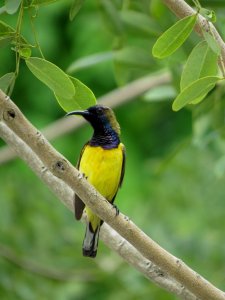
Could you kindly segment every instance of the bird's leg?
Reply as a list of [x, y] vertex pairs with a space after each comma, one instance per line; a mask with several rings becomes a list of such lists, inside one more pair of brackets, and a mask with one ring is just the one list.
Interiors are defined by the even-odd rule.
[[119, 214], [119, 210], [117, 206], [113, 203], [112, 205], [116, 212], [116, 216], [120, 215]]

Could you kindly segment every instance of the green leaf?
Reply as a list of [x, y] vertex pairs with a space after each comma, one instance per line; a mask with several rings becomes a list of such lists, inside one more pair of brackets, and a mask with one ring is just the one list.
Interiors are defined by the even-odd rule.
[[101, 0], [100, 3], [103, 14], [104, 20], [106, 25], [108, 25], [109, 31], [110, 29], [112, 33], [116, 35], [121, 35], [123, 32], [123, 24], [119, 13], [116, 8], [114, 1], [108, 0]]
[[30, 47], [23, 47], [25, 48], [20, 48], [18, 52], [19, 52], [20, 56], [25, 59], [29, 58], [31, 56], [32, 52]]
[[83, 69], [87, 68], [105, 61], [108, 61], [113, 59], [113, 52], [110, 51], [108, 52], [97, 53], [92, 55], [82, 57], [74, 62], [68, 67], [67, 72], [70, 73], [76, 72]]
[[12, 14], [16, 13], [21, 3], [21, 0], [5, 0], [5, 9], [8, 14]]
[[127, 27], [140, 32], [150, 35], [154, 35], [154, 36], [159, 34], [159, 28], [156, 24], [156, 22], [151, 19], [147, 14], [134, 11], [130, 10], [123, 10], [125, 11], [121, 11], [120, 15], [122, 20]]
[[13, 73], [8, 73], [4, 75], [0, 78], [0, 88], [3, 92], [8, 94], [8, 91], [10, 86], [13, 87], [15, 82], [15, 74]]
[[60, 1], [58, 0], [33, 0], [32, 3], [32, 5], [47, 5], [52, 3], [55, 2]]
[[9, 25], [1, 21], [0, 22], [0, 46], [4, 46], [11, 43], [19, 45], [29, 45], [28, 43], [23, 36], [19, 36], [19, 39], [18, 36], [16, 34], [16, 30]]
[[115, 51], [114, 56], [115, 63], [116, 62], [124, 65], [128, 65], [134, 67], [140, 67], [146, 69], [147, 69], [153, 65], [153, 61], [148, 51], [138, 47], [132, 47], [126, 47], [120, 50]]
[[154, 45], [152, 51], [153, 56], [159, 58], [164, 58], [170, 55], [176, 51], [185, 41], [188, 37], [192, 31], [195, 25], [197, 16], [196, 14], [189, 16], [182, 19], [177, 22], [160, 36]]
[[216, 21], [216, 15], [214, 11], [213, 10], [209, 10], [201, 7], [199, 11], [199, 13], [209, 21], [215, 23]]
[[208, 45], [206, 41], [202, 41], [196, 45], [189, 56], [182, 73], [181, 78], [180, 86], [181, 90], [182, 90], [193, 82], [199, 79], [200, 78], [210, 76], [216, 76], [218, 72], [217, 62], [218, 56], [211, 49]]
[[154, 102], [167, 101], [175, 98], [177, 93], [173, 86], [169, 85], [163, 85], [161, 86], [157, 86], [151, 89], [147, 92], [144, 94], [143, 99], [148, 102]]
[[41, 81], [45, 84], [56, 94], [61, 97], [70, 98], [75, 95], [75, 90], [74, 85], [67, 74], [65, 73], [58, 67], [52, 63], [44, 59], [36, 57], [31, 57], [25, 60], [28, 67], [33, 74]]
[[0, 21], [0, 36], [3, 36], [14, 33], [15, 31], [15, 29], [14, 29], [9, 25], [2, 21]]
[[218, 55], [220, 55], [221, 49], [218, 43], [212, 35], [213, 34], [211, 34], [208, 32], [204, 30], [202, 30], [203, 34], [204, 37], [209, 46], [212, 50], [212, 51]]
[[8, 36], [0, 37], [0, 47], [3, 47], [10, 44], [12, 42], [13, 38], [13, 36], [9, 36], [11, 35]]
[[84, 0], [74, 0], [72, 3], [70, 10], [69, 17], [70, 21], [72, 21], [75, 17], [81, 8], [84, 2]]
[[175, 112], [179, 110], [187, 104], [188, 104], [197, 100], [200, 102], [199, 99], [203, 100], [203, 96], [205, 95], [206, 97], [207, 93], [215, 86], [215, 84], [222, 79], [216, 76], [210, 76], [202, 78], [201, 78], [196, 81], [192, 83], [181, 91], [181, 92], [176, 98], [173, 103], [172, 108]]
[[77, 79], [72, 77], [70, 77], [76, 91], [75, 95], [73, 95], [73, 97], [68, 98], [55, 94], [57, 100], [61, 107], [67, 112], [78, 109], [85, 109], [96, 104], [96, 99], [92, 91], [85, 85]]

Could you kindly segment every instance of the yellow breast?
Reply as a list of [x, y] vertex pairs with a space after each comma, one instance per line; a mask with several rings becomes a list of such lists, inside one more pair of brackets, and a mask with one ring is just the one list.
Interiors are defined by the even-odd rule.
[[118, 148], [110, 149], [104, 149], [101, 147], [94, 147], [87, 145], [85, 148], [81, 158], [80, 165], [80, 171], [86, 176], [88, 181], [109, 201], [111, 202], [117, 191], [120, 181], [123, 159], [123, 145], [119, 144]]

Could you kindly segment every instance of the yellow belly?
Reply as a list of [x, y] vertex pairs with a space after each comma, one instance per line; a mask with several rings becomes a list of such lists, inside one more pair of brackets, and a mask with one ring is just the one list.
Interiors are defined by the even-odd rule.
[[86, 176], [88, 181], [109, 201], [112, 200], [118, 188], [120, 180], [123, 158], [122, 145], [121, 147], [121, 143], [117, 148], [106, 150], [100, 147], [92, 147], [87, 145], [83, 153], [80, 163], [80, 171]]
[[[120, 182], [121, 174], [123, 159], [123, 145], [119, 144], [118, 148], [111, 149], [107, 150], [100, 147], [92, 147], [88, 145], [85, 148], [81, 158], [79, 170], [84, 174], [87, 179], [108, 201], [112, 201], [117, 191]], [[95, 229], [100, 221], [98, 217], [93, 214], [90, 209], [86, 207], [86, 212], [89, 220], [92, 224], [93, 229]]]

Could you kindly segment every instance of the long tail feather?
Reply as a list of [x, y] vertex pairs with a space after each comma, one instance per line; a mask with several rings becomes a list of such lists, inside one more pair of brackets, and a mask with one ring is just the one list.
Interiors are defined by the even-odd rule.
[[86, 231], [82, 249], [83, 251], [83, 256], [95, 258], [93, 257], [96, 257], [98, 245], [99, 235], [100, 227], [100, 223], [99, 225], [94, 232], [92, 228], [90, 221], [86, 227]]

